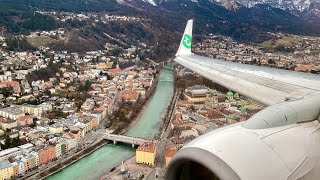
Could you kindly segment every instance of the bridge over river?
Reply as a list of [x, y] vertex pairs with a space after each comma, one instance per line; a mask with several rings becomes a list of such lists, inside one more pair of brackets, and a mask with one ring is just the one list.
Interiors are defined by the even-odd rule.
[[135, 145], [137, 145], [138, 146], [148, 141], [151, 141], [149, 140], [148, 140], [140, 138], [126, 136], [122, 135], [110, 134], [107, 133], [104, 137], [104, 139], [111, 141], [113, 141], [113, 144], [117, 144], [117, 142], [123, 142], [121, 143], [131, 144], [134, 149]]

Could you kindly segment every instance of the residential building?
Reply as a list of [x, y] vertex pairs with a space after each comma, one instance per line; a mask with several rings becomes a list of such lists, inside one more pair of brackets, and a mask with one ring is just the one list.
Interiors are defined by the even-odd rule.
[[24, 172], [29, 171], [38, 166], [37, 161], [38, 163], [38, 158], [37, 154], [28, 152], [29, 153], [23, 153], [25, 154], [16, 157], [16, 161], [19, 162], [23, 163], [24, 167]]
[[212, 119], [222, 121], [226, 121], [226, 119], [224, 115], [219, 111], [214, 109], [210, 109], [208, 110], [204, 110], [200, 111], [200, 114], [210, 119]]
[[55, 157], [58, 158], [62, 155], [61, 149], [61, 145], [63, 144], [57, 143], [55, 146]]
[[33, 156], [33, 167], [38, 167], [39, 165], [39, 156], [37, 152], [36, 151], [32, 151], [30, 152], [29, 153], [29, 154], [32, 158]]
[[19, 155], [23, 155], [21, 154], [29, 150], [33, 147], [34, 147], [34, 145], [30, 143], [28, 143], [17, 147], [4, 150], [0, 151], [0, 161], [2, 161], [6, 160], [10, 157], [15, 157]]
[[56, 123], [52, 125], [49, 127], [49, 133], [53, 134], [62, 133], [63, 133], [63, 125], [58, 123]]
[[56, 157], [55, 148], [56, 147], [50, 146], [47, 147], [42, 149], [38, 151], [39, 159], [39, 164], [41, 165], [46, 164], [51, 161]]
[[102, 62], [104, 63], [100, 63], [96, 65], [96, 68], [100, 70], [108, 69], [112, 68], [113, 62]]
[[88, 99], [82, 104], [81, 108], [82, 110], [87, 111], [92, 110], [95, 105], [95, 104], [94, 100], [90, 99]]
[[3, 130], [12, 129], [17, 127], [17, 121], [15, 120], [10, 119], [6, 118], [0, 116], [0, 119], [1, 127]]
[[120, 75], [121, 73], [121, 69], [119, 68], [112, 68], [114, 69], [109, 69], [108, 74], [112, 76]]
[[56, 155], [55, 153], [56, 158], [58, 158], [62, 155], [66, 153], [67, 151], [68, 146], [66, 141], [64, 140], [66, 139], [59, 139], [61, 140], [57, 143], [56, 143], [55, 147], [55, 151]]
[[92, 117], [90, 121], [90, 124], [91, 130], [94, 129], [96, 129], [98, 125], [97, 120], [97, 118], [93, 117]]
[[169, 148], [166, 148], [165, 157], [166, 166], [168, 166], [172, 158], [176, 153], [177, 152], [175, 148], [171, 147], [167, 147]]
[[25, 113], [27, 113], [34, 116], [38, 117], [41, 116], [44, 111], [43, 112], [43, 107], [39, 105], [37, 105], [25, 104], [21, 106], [21, 110]]
[[138, 92], [134, 90], [125, 90], [122, 94], [121, 98], [125, 101], [128, 102], [134, 102], [132, 103], [136, 102], [139, 96]]
[[26, 115], [26, 116], [19, 117], [17, 120], [17, 125], [20, 126], [24, 126], [33, 124], [33, 119], [30, 115]]
[[152, 142], [146, 142], [138, 147], [136, 151], [136, 162], [139, 163], [148, 164], [146, 165], [154, 166], [156, 154], [156, 144]]
[[17, 162], [13, 162], [12, 164], [11, 162], [13, 169], [13, 177], [18, 177], [20, 175], [19, 172], [19, 166]]
[[1, 108], [0, 111], [0, 116], [7, 117], [5, 118], [16, 120], [20, 117], [25, 116], [25, 113], [21, 110], [19, 106], [9, 106], [11, 107]]
[[67, 150], [68, 151], [69, 151], [77, 146], [77, 144], [78, 144], [76, 139], [66, 139], [66, 144], [67, 148], [66, 146]]
[[7, 160], [3, 161], [1, 161], [0, 164], [0, 180], [8, 180], [12, 178], [13, 176], [13, 167], [11, 163]]
[[18, 163], [19, 173], [19, 175], [24, 175], [25, 173], [25, 169], [24, 162], [20, 161], [17, 160], [16, 162]]
[[8, 87], [12, 87], [14, 92], [14, 94], [18, 95], [22, 92], [21, 91], [20, 85], [18, 81], [3, 81], [5, 82], [0, 82], [0, 88]]

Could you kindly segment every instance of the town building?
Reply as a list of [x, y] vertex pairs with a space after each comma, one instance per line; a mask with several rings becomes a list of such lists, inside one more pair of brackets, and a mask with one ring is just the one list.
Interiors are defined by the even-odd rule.
[[168, 166], [172, 158], [176, 153], [177, 152], [175, 148], [171, 147], [167, 147], [169, 148], [166, 148], [165, 157], [166, 166]]
[[20, 85], [19, 82], [15, 81], [3, 81], [5, 82], [0, 82], [0, 88], [11, 87], [12, 87], [12, 88], [14, 92], [14, 94], [19, 95], [20, 95], [21, 91]]
[[209, 93], [208, 88], [199, 85], [195, 85], [195, 86], [190, 87], [186, 89], [185, 88], [184, 96], [189, 102], [198, 103], [204, 103], [207, 99], [209, 95]]
[[139, 96], [138, 92], [134, 90], [125, 90], [122, 95], [121, 98], [126, 102], [132, 102], [132, 103], [136, 102]]
[[1, 108], [0, 111], [0, 116], [7, 117], [5, 118], [16, 120], [20, 117], [25, 116], [25, 113], [21, 110], [19, 106], [9, 106], [11, 107]]
[[15, 157], [16, 161], [19, 165], [20, 170], [18, 171], [22, 171], [22, 173], [29, 171], [33, 169], [39, 165], [39, 157], [37, 152], [31, 151], [30, 152], [26, 152], [23, 154]]
[[60, 124], [56, 123], [52, 125], [49, 127], [49, 133], [53, 134], [62, 133], [63, 131], [63, 126]]
[[13, 177], [18, 177], [20, 175], [19, 170], [19, 166], [17, 162], [13, 162], [12, 164], [11, 162], [13, 169]]
[[11, 163], [7, 160], [5, 161], [1, 161], [0, 164], [0, 180], [8, 180], [12, 178], [13, 176], [13, 167]]
[[11, 157], [15, 157], [19, 155], [22, 155], [22, 153], [27, 151], [28, 150], [29, 150], [34, 147], [34, 145], [30, 143], [28, 143], [17, 147], [4, 150], [0, 151], [0, 161], [2, 161], [6, 160]]
[[136, 162], [139, 163], [148, 164], [146, 165], [154, 166], [156, 154], [156, 144], [153, 142], [147, 142], [139, 146], [136, 150]]
[[95, 103], [93, 99], [88, 99], [82, 104], [81, 108], [82, 110], [87, 111], [92, 110], [95, 105]]
[[21, 106], [21, 110], [25, 113], [38, 117], [42, 115], [44, 111], [44, 107], [40, 105], [33, 105], [29, 104], [25, 104]]
[[10, 119], [6, 118], [0, 116], [0, 119], [1, 127], [3, 130], [12, 129], [17, 127], [17, 121], [15, 120]]
[[19, 117], [17, 120], [17, 125], [20, 126], [24, 126], [33, 124], [33, 119], [30, 115], [26, 115], [26, 116]]
[[55, 148], [56, 147], [49, 146], [47, 147], [42, 149], [38, 151], [39, 159], [39, 164], [44, 165], [42, 164], [46, 164], [51, 161], [56, 157]]

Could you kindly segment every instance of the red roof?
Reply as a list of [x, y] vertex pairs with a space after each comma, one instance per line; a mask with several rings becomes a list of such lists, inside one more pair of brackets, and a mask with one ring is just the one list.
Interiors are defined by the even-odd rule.
[[209, 110], [200, 112], [200, 114], [207, 117], [211, 119], [215, 119], [224, 118], [224, 115], [220, 112], [216, 110], [212, 109]]
[[109, 69], [109, 72], [114, 73], [121, 73], [121, 69], [119, 68], [112, 68], [114, 69]]
[[175, 148], [170, 147], [169, 146], [166, 150], [165, 156], [168, 157], [173, 157], [176, 153], [177, 152]]
[[33, 118], [29, 115], [27, 115], [25, 116], [20, 117], [16, 120], [19, 121], [27, 121]]
[[19, 82], [15, 81], [2, 81], [4, 82], [0, 82], [0, 86], [11, 86], [15, 89], [20, 88], [20, 86]]
[[156, 148], [156, 144], [152, 142], [146, 142], [144, 143], [137, 148], [137, 151], [152, 152], [154, 152]]
[[136, 100], [138, 97], [138, 92], [134, 90], [125, 90], [122, 95], [122, 98], [125, 100]]
[[225, 109], [224, 108], [221, 112], [226, 115], [234, 114], [232, 112]]

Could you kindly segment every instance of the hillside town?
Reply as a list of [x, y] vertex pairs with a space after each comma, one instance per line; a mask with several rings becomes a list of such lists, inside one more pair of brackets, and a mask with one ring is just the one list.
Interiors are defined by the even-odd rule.
[[[76, 152], [101, 137], [92, 138], [94, 132], [99, 130], [103, 131], [109, 121], [108, 119], [118, 108], [120, 102], [134, 103], [140, 98], [144, 98], [153, 84], [156, 76], [155, 66], [131, 66], [121, 69], [119, 64], [137, 61], [134, 47], [126, 51], [118, 58], [106, 55], [108, 50], [91, 52], [81, 55], [75, 53], [51, 51], [48, 47], [32, 52], [21, 52], [5, 51], [6, 45], [2, 36], [0, 55], [1, 63], [0, 88], [1, 94], [0, 101], [0, 137], [1, 148], [0, 155], [0, 173], [1, 179], [9, 179], [26, 175], [31, 172]], [[90, 133], [90, 139], [86, 138]]]
[[264, 106], [236, 93], [229, 90], [226, 94], [215, 89], [211, 89], [203, 85], [195, 85], [185, 89], [181, 94], [181, 98], [177, 102], [174, 111], [174, 115], [170, 123], [170, 129], [171, 129], [168, 140], [166, 141], [165, 160], [166, 167], [169, 164], [170, 160], [178, 150], [192, 140], [214, 129], [224, 126], [245, 121], [264, 108]]
[[53, 17], [58, 21], [64, 22], [68, 20], [74, 20], [83, 21], [92, 20], [97, 23], [98, 22], [106, 23], [112, 21], [128, 21], [126, 22], [133, 21], [141, 21], [141, 19], [137, 17], [127, 16], [114, 15], [110, 14], [102, 13], [92, 13], [90, 12], [86, 13], [82, 13], [64, 12], [58, 12], [52, 11], [54, 12], [41, 11], [37, 11], [37, 13], [39, 13], [43, 15], [48, 15]]
[[[239, 43], [228, 37], [217, 35], [209, 35], [205, 37], [205, 40], [200, 43], [195, 44], [194, 49], [195, 53], [203, 54], [212, 58], [220, 59], [228, 61], [237, 62], [245, 64], [250, 64], [291, 70], [303, 72], [309, 72], [319, 74], [320, 70], [320, 64], [319, 60], [320, 54], [320, 42], [318, 37], [308, 37], [288, 34], [276, 33], [269, 33], [277, 40], [269, 40], [259, 45], [251, 45]], [[270, 51], [270, 49], [274, 49], [277, 51]]]

